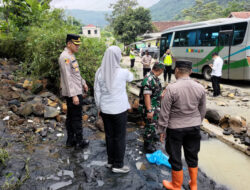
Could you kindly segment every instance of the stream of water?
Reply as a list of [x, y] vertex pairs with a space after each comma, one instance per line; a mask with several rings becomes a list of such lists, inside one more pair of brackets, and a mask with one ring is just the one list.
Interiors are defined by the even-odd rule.
[[250, 157], [246, 155], [223, 143], [216, 139], [208, 139], [210, 140], [201, 141], [201, 150], [199, 154], [199, 166], [209, 177], [213, 179], [218, 183], [222, 184], [226, 186], [232, 190], [250, 190]]

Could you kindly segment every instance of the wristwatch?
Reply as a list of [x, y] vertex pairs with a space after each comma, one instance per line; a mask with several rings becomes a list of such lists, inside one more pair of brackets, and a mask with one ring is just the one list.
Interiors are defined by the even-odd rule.
[[152, 109], [148, 110], [147, 109], [148, 113], [150, 113], [152, 112]]

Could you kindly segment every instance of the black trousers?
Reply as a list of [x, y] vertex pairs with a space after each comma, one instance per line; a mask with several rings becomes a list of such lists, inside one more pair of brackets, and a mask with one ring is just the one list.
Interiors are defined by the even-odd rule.
[[143, 68], [143, 76], [144, 76], [149, 72], [152, 70], [149, 68]]
[[106, 142], [108, 158], [108, 163], [113, 165], [113, 167], [118, 168], [122, 168], [124, 165], [124, 158], [126, 146], [126, 131], [127, 115], [127, 111], [119, 114], [109, 114], [101, 113], [101, 116], [103, 120], [106, 138]]
[[171, 165], [173, 170], [178, 171], [182, 170], [181, 150], [183, 145], [185, 159], [187, 163], [188, 167], [194, 168], [198, 166], [198, 153], [200, 150], [200, 138], [201, 140], [200, 131], [200, 126], [195, 126], [197, 127], [193, 127], [178, 129], [171, 129], [167, 128], [166, 145], [165, 144], [166, 151], [169, 155], [169, 161]]
[[212, 76], [211, 78], [213, 89], [214, 91], [213, 96], [217, 96], [220, 95], [221, 91], [220, 93], [220, 78], [222, 77]]
[[66, 127], [68, 138], [69, 140], [73, 140], [80, 143], [81, 142], [83, 138], [82, 133], [82, 109], [83, 99], [82, 95], [78, 95], [79, 101], [79, 105], [75, 105], [74, 106], [72, 97], [66, 97], [67, 109]]
[[164, 79], [165, 83], [168, 75], [168, 82], [172, 81], [171, 80], [171, 76], [172, 72], [171, 74], [172, 70], [172, 66], [165, 66], [164, 73]]
[[131, 66], [129, 67], [133, 68], [134, 67], [135, 59], [134, 59], [129, 60], [131, 61]]

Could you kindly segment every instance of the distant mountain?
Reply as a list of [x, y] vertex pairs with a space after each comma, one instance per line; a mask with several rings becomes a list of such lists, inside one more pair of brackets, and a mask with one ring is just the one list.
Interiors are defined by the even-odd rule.
[[[154, 21], [161, 21], [174, 20], [174, 19], [177, 15], [181, 13], [182, 10], [188, 8], [192, 7], [195, 3], [195, 0], [160, 0], [160, 1], [151, 7], [150, 8], [153, 22]], [[231, 0], [216, 0], [220, 5], [225, 6], [226, 6], [228, 2], [233, 1]], [[210, 0], [204, 0], [205, 3], [208, 2], [212, 1]], [[237, 1], [241, 1], [243, 0], [239, 0]]]
[[183, 9], [191, 7], [195, 2], [195, 0], [160, 0], [159, 2], [154, 5], [150, 8], [153, 22], [154, 21], [160, 21], [173, 20], [177, 14], [179, 14]]
[[69, 10], [65, 10], [67, 14], [74, 17], [78, 20], [83, 24], [85, 25], [92, 24], [96, 26], [103, 27], [107, 25], [108, 25], [108, 23], [105, 18], [105, 15], [110, 13], [110, 11], [91, 11], [83, 10], [71, 9], [67, 9]]

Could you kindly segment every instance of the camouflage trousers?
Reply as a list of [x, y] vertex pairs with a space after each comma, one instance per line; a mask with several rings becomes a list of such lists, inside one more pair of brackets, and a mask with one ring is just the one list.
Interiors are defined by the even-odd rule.
[[147, 113], [146, 115], [145, 110], [142, 110], [142, 113], [145, 124], [145, 131], [143, 136], [144, 140], [144, 143], [153, 144], [158, 141], [159, 141], [159, 138], [157, 134], [156, 133], [157, 126], [158, 124], [159, 110], [157, 109], [153, 109], [154, 113], [153, 119], [151, 120], [147, 119]]

